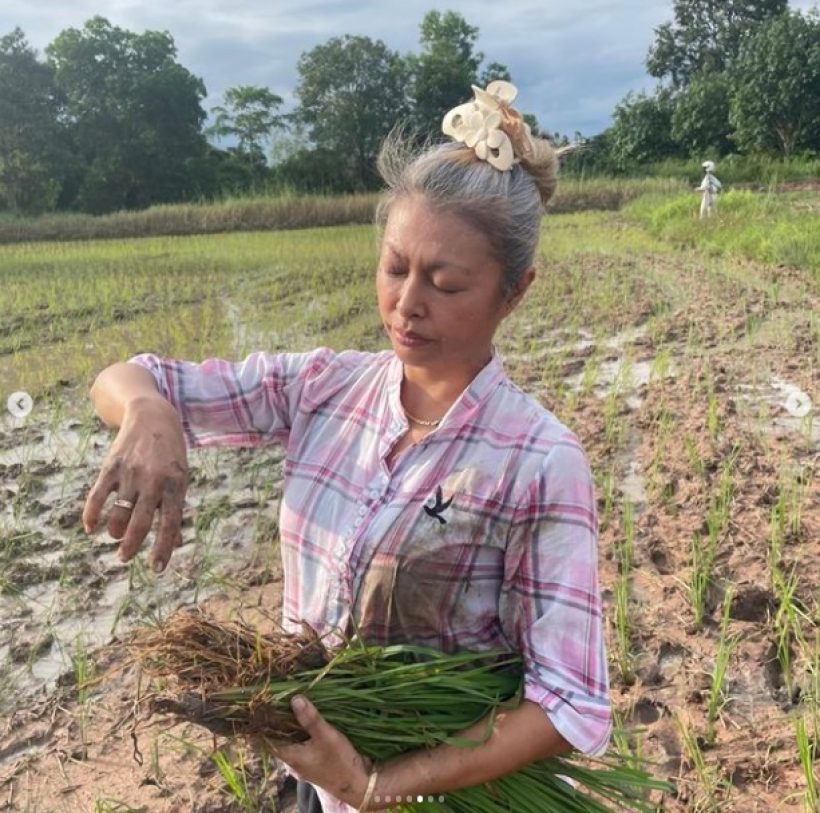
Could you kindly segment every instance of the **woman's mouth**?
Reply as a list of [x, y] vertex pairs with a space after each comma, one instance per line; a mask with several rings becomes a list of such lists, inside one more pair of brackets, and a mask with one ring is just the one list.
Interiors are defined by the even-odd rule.
[[430, 342], [430, 340], [416, 333], [403, 331], [397, 328], [393, 328], [393, 333], [398, 343], [403, 346], [409, 348], [417, 348]]

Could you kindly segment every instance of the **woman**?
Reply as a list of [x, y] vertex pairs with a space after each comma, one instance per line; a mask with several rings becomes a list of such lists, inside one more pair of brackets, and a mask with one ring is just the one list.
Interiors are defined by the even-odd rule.
[[[96, 529], [108, 494], [118, 493], [107, 524], [126, 561], [137, 552], [157, 511], [161, 517], [150, 559], [161, 572], [178, 542], [186, 475], [186, 446], [284, 444], [287, 452], [280, 526], [284, 574], [284, 620], [294, 628], [304, 618], [322, 633], [356, 624], [369, 643], [408, 641], [448, 650], [504, 647], [522, 653], [525, 665], [525, 702], [498, 718], [488, 740], [472, 750], [448, 746], [408, 753], [381, 765], [372, 765], [306, 701], [293, 708], [310, 739], [277, 752], [299, 777], [299, 811], [381, 810], [400, 798], [426, 796], [482, 783], [573, 747], [598, 755], [607, 747], [610, 718], [597, 572], [595, 501], [589, 467], [576, 438], [552, 414], [508, 381], [491, 342], [497, 327], [519, 302], [532, 281], [542, 207], [554, 191], [557, 159], [548, 142], [534, 139], [511, 104], [515, 91], [509, 83], [494, 83], [446, 116], [443, 129], [456, 140], [410, 159], [388, 141], [379, 164], [389, 188], [378, 211], [384, 229], [376, 282], [379, 312], [393, 350], [375, 354], [321, 349], [305, 354], [252, 354], [238, 365], [215, 359], [195, 364], [142, 355], [102, 371], [91, 392], [99, 417], [120, 430], [85, 507], [86, 530]], [[464, 734], [482, 739], [483, 721]]]

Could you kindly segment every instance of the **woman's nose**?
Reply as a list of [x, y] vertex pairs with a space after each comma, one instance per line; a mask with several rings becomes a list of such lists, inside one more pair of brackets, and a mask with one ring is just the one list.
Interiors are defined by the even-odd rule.
[[396, 306], [397, 311], [401, 316], [406, 318], [423, 316], [425, 309], [424, 299], [423, 282], [415, 277], [413, 274], [409, 274], [404, 280]]

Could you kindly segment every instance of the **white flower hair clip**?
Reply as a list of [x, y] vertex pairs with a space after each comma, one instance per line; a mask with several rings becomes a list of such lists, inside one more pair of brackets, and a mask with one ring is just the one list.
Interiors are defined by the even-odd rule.
[[486, 161], [500, 171], [510, 170], [521, 157], [528, 157], [533, 151], [531, 130], [519, 112], [510, 107], [518, 92], [512, 83], [497, 79], [489, 84], [485, 90], [472, 85], [475, 99], [454, 108], [445, 115], [442, 124], [443, 133], [473, 149], [478, 158]]

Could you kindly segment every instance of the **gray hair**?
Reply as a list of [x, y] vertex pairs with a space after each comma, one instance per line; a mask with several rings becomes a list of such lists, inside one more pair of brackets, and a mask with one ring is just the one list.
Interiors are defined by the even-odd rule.
[[400, 134], [392, 134], [383, 143], [378, 159], [378, 169], [387, 186], [376, 209], [376, 223], [383, 227], [395, 201], [420, 194], [434, 207], [460, 217], [487, 237], [496, 258], [503, 267], [502, 293], [509, 297], [518, 291], [523, 273], [533, 265], [544, 206], [555, 191], [558, 156], [547, 140], [535, 139], [535, 155], [529, 160], [522, 160], [507, 171], [499, 171], [487, 162], [477, 158], [473, 150], [455, 142], [429, 146], [417, 152], [404, 141]]

